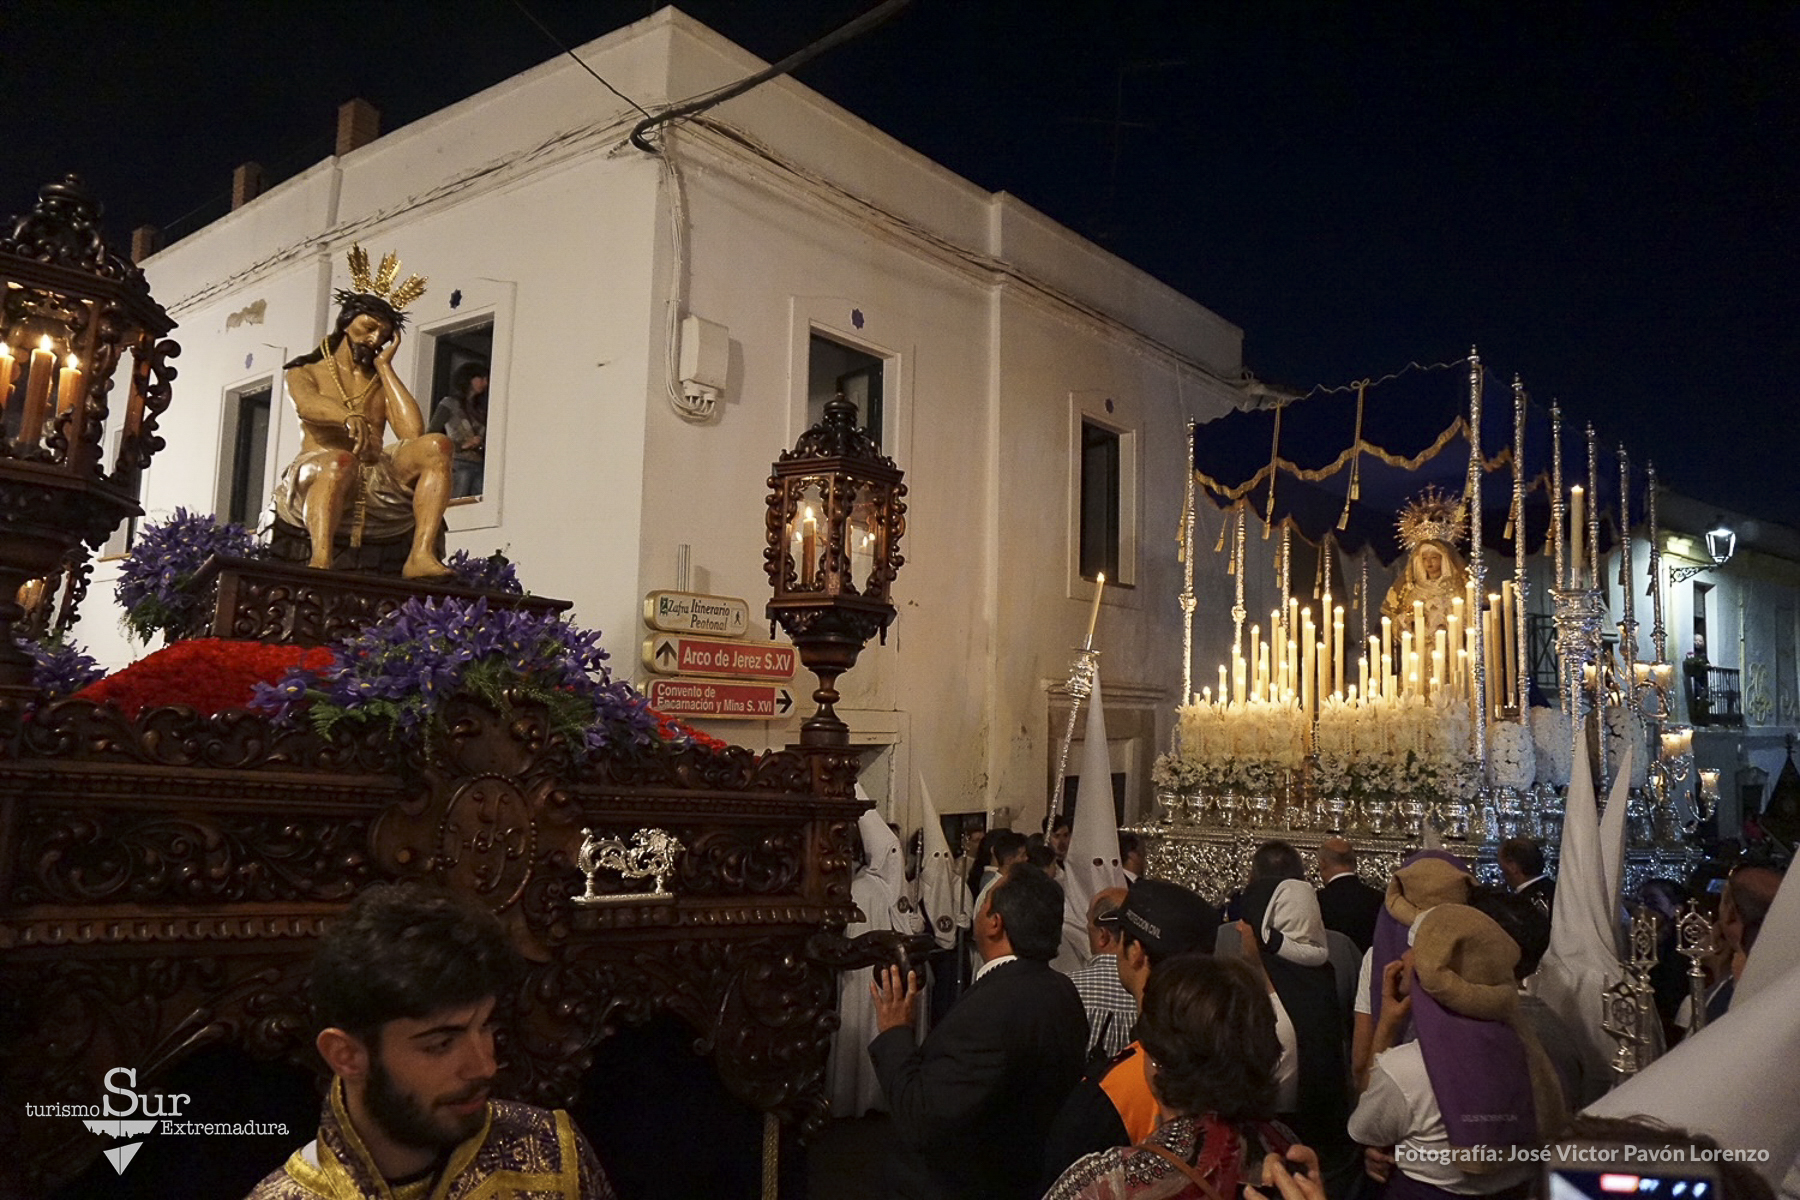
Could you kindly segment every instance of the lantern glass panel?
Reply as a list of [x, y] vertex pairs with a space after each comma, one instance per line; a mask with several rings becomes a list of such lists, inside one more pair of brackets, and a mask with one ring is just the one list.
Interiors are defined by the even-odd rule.
[[827, 546], [827, 526], [826, 481], [818, 478], [797, 480], [792, 513], [788, 525], [789, 558], [793, 565], [792, 586], [795, 591], [824, 591], [826, 584], [824, 557]]
[[1722, 565], [1731, 557], [1735, 549], [1735, 533], [1727, 528], [1720, 526], [1708, 532], [1705, 536], [1709, 555], [1715, 564]]
[[878, 505], [881, 489], [875, 484], [859, 481], [850, 511], [848, 533], [846, 541], [852, 584], [857, 593], [866, 597], [875, 597], [877, 593], [874, 577], [876, 565], [884, 559], [885, 541]]

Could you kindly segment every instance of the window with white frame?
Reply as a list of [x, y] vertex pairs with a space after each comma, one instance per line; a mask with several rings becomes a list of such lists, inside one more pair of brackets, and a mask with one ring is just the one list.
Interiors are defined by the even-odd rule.
[[1109, 585], [1130, 586], [1135, 582], [1137, 455], [1137, 434], [1080, 408], [1073, 424], [1071, 551], [1076, 577], [1092, 583], [1103, 572]]
[[885, 442], [884, 359], [815, 332], [809, 338], [807, 420], [809, 427], [823, 419], [825, 406], [836, 395], [842, 393], [858, 410], [858, 424], [879, 446]]
[[452, 502], [471, 502], [485, 495], [492, 482], [488, 476], [488, 430], [493, 410], [491, 367], [494, 353], [494, 318], [490, 314], [465, 324], [434, 330], [427, 335], [431, 341], [431, 383], [426, 395], [418, 397], [428, 432], [444, 433], [452, 442]]
[[223, 519], [256, 530], [269, 497], [268, 488], [273, 380], [266, 379], [227, 391], [223, 413], [221, 461], [215, 510]]

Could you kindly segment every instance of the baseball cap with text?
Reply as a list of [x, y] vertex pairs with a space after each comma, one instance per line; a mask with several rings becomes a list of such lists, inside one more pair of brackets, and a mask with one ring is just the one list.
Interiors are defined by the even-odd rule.
[[1160, 959], [1187, 952], [1212, 952], [1220, 923], [1218, 911], [1194, 891], [1165, 880], [1143, 878], [1131, 883], [1126, 900], [1118, 909], [1100, 920], [1101, 924], [1129, 932], [1135, 940], [1141, 941], [1152, 958]]

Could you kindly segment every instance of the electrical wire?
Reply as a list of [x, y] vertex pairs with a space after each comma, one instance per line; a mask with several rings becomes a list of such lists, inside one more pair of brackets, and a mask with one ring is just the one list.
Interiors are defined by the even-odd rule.
[[659, 154], [659, 149], [644, 136], [657, 126], [695, 115], [746, 92], [773, 78], [786, 74], [834, 48], [884, 23], [910, 4], [912, 0], [884, 0], [884, 2], [824, 37], [764, 69], [737, 82], [683, 101], [652, 116], [648, 114], [630, 133], [629, 142], [646, 153]]
[[519, 0], [512, 0], [513, 5], [547, 37], [557, 47], [612, 93], [635, 109], [647, 119], [651, 118], [649, 111], [636, 101], [627, 96], [596, 72], [583, 60]]

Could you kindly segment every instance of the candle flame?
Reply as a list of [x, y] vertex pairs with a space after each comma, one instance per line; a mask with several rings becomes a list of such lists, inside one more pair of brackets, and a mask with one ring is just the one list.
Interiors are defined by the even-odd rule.
[[53, 350], [53, 343], [48, 334], [40, 336], [39, 349], [48, 352]]
[[1104, 571], [1097, 573], [1096, 580], [1097, 584], [1104, 585], [1106, 581], [1106, 576]]
[[79, 360], [77, 355], [71, 353], [66, 357], [65, 366], [71, 370], [79, 369]]

